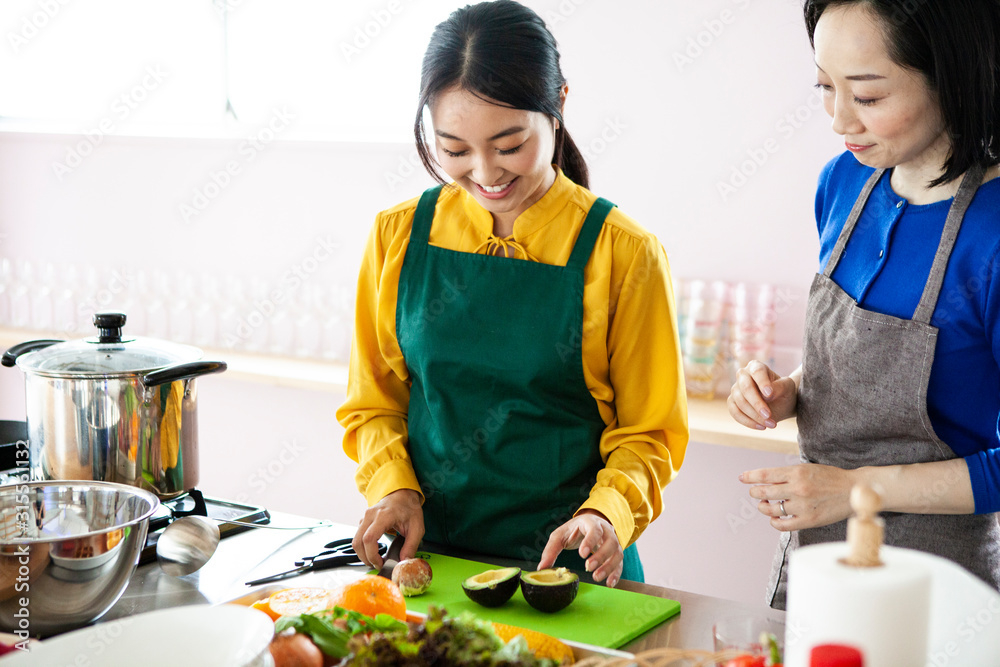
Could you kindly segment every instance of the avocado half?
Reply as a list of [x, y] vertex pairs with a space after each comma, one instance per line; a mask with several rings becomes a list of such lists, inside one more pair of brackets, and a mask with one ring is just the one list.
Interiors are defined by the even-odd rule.
[[519, 582], [520, 568], [510, 567], [506, 568], [488, 570], [479, 574], [469, 577], [462, 582], [463, 591], [473, 601], [485, 607], [497, 607], [502, 605], [510, 599], [518, 589]]
[[530, 606], [540, 611], [552, 613], [562, 610], [574, 600], [578, 592], [579, 584], [579, 576], [565, 568], [554, 568], [521, 574], [521, 588], [523, 596]]

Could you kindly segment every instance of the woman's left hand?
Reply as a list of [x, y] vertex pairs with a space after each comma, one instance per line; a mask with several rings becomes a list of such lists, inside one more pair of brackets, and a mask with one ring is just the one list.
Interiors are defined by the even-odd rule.
[[594, 581], [600, 582], [606, 578], [608, 587], [614, 587], [620, 579], [623, 568], [623, 551], [612, 524], [600, 513], [587, 508], [552, 532], [542, 554], [538, 569], [545, 569], [551, 567], [562, 550], [578, 548], [580, 557], [585, 559], [587, 572], [592, 572]]
[[807, 463], [786, 467], [759, 469], [742, 473], [739, 478], [741, 482], [752, 485], [748, 495], [761, 501], [758, 505], [758, 510], [770, 519], [771, 526], [782, 531], [791, 531], [828, 525], [848, 518], [852, 513], [849, 501], [851, 490], [855, 483], [855, 471], [846, 470], [831, 466]]

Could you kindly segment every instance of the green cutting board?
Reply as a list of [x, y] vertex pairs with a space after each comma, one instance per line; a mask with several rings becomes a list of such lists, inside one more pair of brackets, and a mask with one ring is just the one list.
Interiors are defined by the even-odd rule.
[[673, 600], [581, 582], [576, 599], [564, 610], [551, 614], [538, 611], [528, 605], [519, 589], [506, 604], [496, 608], [483, 607], [471, 601], [464, 593], [461, 584], [466, 578], [498, 566], [420, 551], [419, 556], [426, 559], [432, 568], [433, 580], [429, 590], [422, 595], [405, 598], [408, 610], [425, 613], [430, 605], [443, 606], [451, 616], [469, 610], [479, 618], [536, 630], [559, 638], [607, 648], [618, 648], [680, 612], [680, 603]]

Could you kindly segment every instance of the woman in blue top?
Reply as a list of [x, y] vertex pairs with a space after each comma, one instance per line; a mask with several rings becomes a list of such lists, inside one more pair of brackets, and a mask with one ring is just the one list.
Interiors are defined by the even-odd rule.
[[822, 174], [815, 204], [821, 244], [820, 267], [810, 292], [802, 366], [785, 378], [756, 360], [741, 370], [727, 403], [736, 421], [755, 429], [773, 428], [778, 420], [797, 415], [802, 465], [747, 471], [740, 476], [782, 537], [768, 591], [771, 606], [784, 608], [788, 553], [798, 545], [844, 540], [850, 490], [857, 483], [866, 483], [882, 491], [886, 543], [935, 553], [959, 563], [995, 587], [1000, 587], [1000, 443], [997, 425], [1000, 412], [1000, 56], [1000, 0], [923, 0], [909, 4], [890, 0], [806, 0], [804, 11], [826, 109], [849, 151], [830, 162]]

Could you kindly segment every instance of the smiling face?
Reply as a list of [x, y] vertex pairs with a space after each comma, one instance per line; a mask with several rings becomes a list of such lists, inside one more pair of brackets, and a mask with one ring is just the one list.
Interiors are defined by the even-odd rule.
[[846, 146], [862, 164], [878, 168], [900, 167], [933, 173], [932, 178], [939, 176], [944, 162], [949, 156], [950, 145], [938, 99], [922, 74], [901, 67], [890, 58], [884, 33], [877, 17], [865, 8], [857, 5], [841, 5], [828, 8], [821, 17], [816, 27], [814, 38], [818, 85], [823, 91], [825, 110], [833, 118], [832, 129], [844, 137]]
[[555, 181], [555, 171], [552, 165], [555, 141], [555, 123], [550, 117], [539, 112], [514, 109], [484, 100], [458, 87], [440, 93], [430, 106], [438, 162], [449, 177], [472, 195], [481, 206], [491, 213], [505, 235], [509, 233], [515, 219], [543, 196]]

